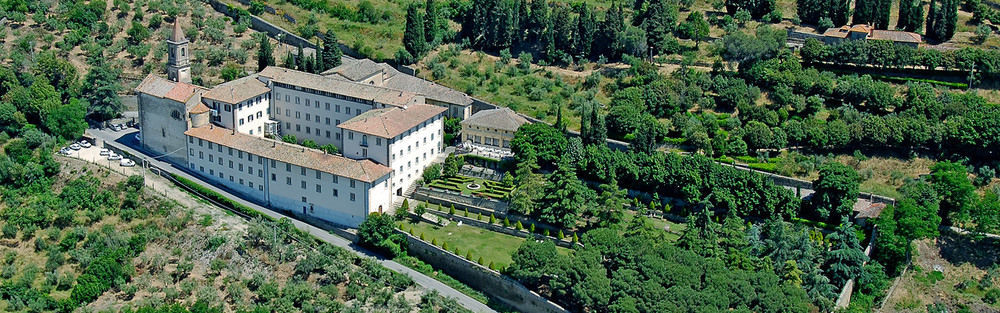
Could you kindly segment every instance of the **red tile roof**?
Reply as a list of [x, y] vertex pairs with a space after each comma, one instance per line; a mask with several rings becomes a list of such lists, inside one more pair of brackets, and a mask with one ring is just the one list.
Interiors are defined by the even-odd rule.
[[412, 104], [404, 108], [390, 108], [370, 110], [361, 114], [342, 123], [337, 127], [385, 138], [393, 138], [447, 110], [447, 108], [433, 105], [421, 104]]

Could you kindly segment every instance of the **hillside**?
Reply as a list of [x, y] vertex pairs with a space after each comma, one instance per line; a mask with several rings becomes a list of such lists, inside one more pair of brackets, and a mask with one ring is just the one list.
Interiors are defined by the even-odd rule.
[[[256, 71], [257, 63], [256, 56], [260, 33], [248, 28], [248, 22], [236, 22], [211, 8], [207, 3], [195, 0], [109, 1], [79, 1], [66, 2], [42, 1], [31, 3], [26, 13], [8, 12], [7, 24], [0, 32], [0, 39], [6, 48], [0, 56], [5, 64], [24, 64], [24, 59], [45, 51], [52, 51], [73, 65], [81, 77], [89, 71], [88, 56], [99, 47], [104, 48], [104, 54], [114, 67], [122, 71], [126, 90], [130, 89], [148, 73], [166, 76], [166, 48], [165, 39], [169, 37], [175, 18], [179, 21], [190, 44], [192, 55], [192, 76], [196, 83], [211, 86], [222, 82], [224, 64], [241, 71]], [[296, 49], [271, 39], [275, 57]], [[100, 36], [90, 36], [87, 31], [96, 31]]]
[[[409, 278], [385, 269], [372, 260], [360, 258], [342, 249], [319, 243], [292, 233], [287, 225], [241, 219], [192, 197], [157, 176], [146, 182], [139, 176], [127, 177], [79, 160], [59, 157], [57, 161], [63, 169], [52, 180], [52, 191], [28, 196], [6, 184], [6, 200], [0, 207], [4, 220], [0, 253], [3, 257], [0, 310], [7, 312], [43, 311], [80, 306], [93, 311], [118, 311], [127, 308], [180, 306], [229, 312], [253, 310], [273, 311], [400, 312], [460, 310], [456, 304], [416, 287]], [[44, 204], [57, 205], [62, 208], [43, 215], [30, 215], [31, 207]], [[116, 257], [122, 266], [104, 263]]]

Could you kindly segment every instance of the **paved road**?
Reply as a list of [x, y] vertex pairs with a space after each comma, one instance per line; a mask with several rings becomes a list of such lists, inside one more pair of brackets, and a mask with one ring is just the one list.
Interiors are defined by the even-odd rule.
[[[203, 186], [245, 205], [274, 218], [285, 217], [292, 221], [293, 225], [300, 230], [312, 235], [323, 241], [348, 250], [360, 256], [373, 258], [387, 268], [411, 277], [415, 283], [425, 288], [437, 291], [444, 296], [453, 298], [466, 309], [480, 313], [495, 313], [495, 311], [484, 304], [430, 277], [389, 259], [384, 258], [370, 251], [358, 246], [351, 241], [342, 237], [334, 235], [323, 229], [282, 214], [241, 198], [212, 184], [203, 182]], [[169, 172], [188, 179], [201, 182], [202, 180], [168, 163], [154, 159], [151, 155], [139, 150], [137, 143], [132, 135], [136, 131], [132, 129], [118, 132], [95, 129], [88, 129], [87, 133], [117, 148], [129, 152], [136, 156], [146, 156], [145, 161]]]

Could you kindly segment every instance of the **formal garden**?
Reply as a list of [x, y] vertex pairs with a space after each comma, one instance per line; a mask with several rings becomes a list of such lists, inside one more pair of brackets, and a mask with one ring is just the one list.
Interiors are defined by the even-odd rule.
[[433, 180], [425, 186], [462, 193], [464, 195], [471, 195], [496, 199], [506, 199], [514, 187], [504, 183], [478, 178], [457, 175], [443, 177]]

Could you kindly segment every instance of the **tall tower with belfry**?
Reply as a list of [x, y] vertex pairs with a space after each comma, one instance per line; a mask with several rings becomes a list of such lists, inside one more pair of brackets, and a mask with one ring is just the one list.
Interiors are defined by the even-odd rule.
[[190, 51], [188, 48], [188, 41], [185, 37], [177, 19], [175, 19], [171, 36], [167, 41], [169, 58], [167, 63], [168, 79], [176, 82], [191, 83], [190, 63], [189, 59]]

